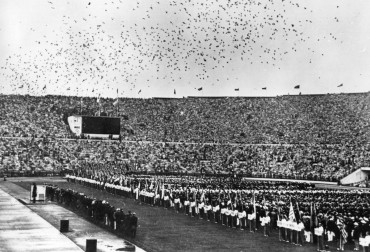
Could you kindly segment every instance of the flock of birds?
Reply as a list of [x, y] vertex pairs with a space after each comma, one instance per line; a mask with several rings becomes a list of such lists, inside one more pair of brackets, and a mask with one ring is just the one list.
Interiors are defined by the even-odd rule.
[[[249, 0], [245, 1], [233, 0], [186, 0], [154, 1], [138, 0], [133, 4], [123, 0], [117, 1], [106, 1], [102, 7], [91, 1], [84, 2], [85, 11], [78, 18], [58, 11], [58, 4], [48, 0], [50, 10], [61, 16], [61, 29], [55, 28], [52, 35], [42, 33], [34, 43], [33, 51], [26, 52], [20, 51], [7, 57], [4, 62], [0, 62], [1, 72], [12, 86], [14, 90], [23, 90], [30, 94], [44, 94], [57, 86], [61, 93], [87, 94], [91, 96], [97, 96], [105, 89], [119, 90], [121, 96], [126, 90], [136, 90], [139, 94], [143, 86], [138, 84], [138, 77], [146, 76], [146, 86], [150, 86], [152, 81], [175, 82], [192, 76], [200, 81], [207, 82], [215, 72], [221, 72], [231, 64], [254, 64], [267, 65], [278, 69], [288, 54], [293, 54], [300, 50], [307, 50], [307, 60], [311, 62], [311, 55], [315, 54], [323, 56], [322, 52], [315, 51], [310, 45], [323, 38], [314, 38], [305, 32], [309, 26], [315, 25], [309, 17], [313, 11], [292, 0]], [[119, 17], [120, 11], [130, 13], [130, 17]], [[31, 27], [31, 31], [37, 33], [38, 27]], [[334, 35], [330, 34], [333, 39], [337, 39]], [[293, 9], [297, 14], [291, 13]]]

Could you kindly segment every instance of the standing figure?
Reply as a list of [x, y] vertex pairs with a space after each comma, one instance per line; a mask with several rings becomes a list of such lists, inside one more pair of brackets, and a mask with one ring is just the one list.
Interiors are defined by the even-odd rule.
[[132, 214], [131, 224], [130, 222], [131, 226], [131, 237], [134, 238], [136, 237], [136, 233], [138, 224], [138, 219], [134, 211]]
[[352, 235], [353, 241], [354, 239], [355, 246], [354, 250], [357, 251], [359, 250], [359, 239], [361, 235], [361, 228], [357, 222], [354, 223], [354, 228]]
[[32, 200], [34, 204], [36, 202], [37, 192], [37, 187], [36, 183], [33, 183], [32, 190]]

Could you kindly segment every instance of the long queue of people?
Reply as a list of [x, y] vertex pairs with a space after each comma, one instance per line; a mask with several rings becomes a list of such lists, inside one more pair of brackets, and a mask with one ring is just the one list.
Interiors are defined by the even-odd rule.
[[187, 173], [226, 174], [233, 173], [251, 177], [266, 177], [337, 181], [341, 178], [361, 167], [366, 167], [370, 165], [370, 145], [323, 145], [319, 146], [311, 145], [248, 145], [230, 144], [226, 145], [212, 144], [178, 143], [148, 142], [73, 140], [25, 138], [1, 138], [0, 145], [0, 172], [18, 171], [24, 174], [33, 172], [46, 171], [59, 173], [64, 169], [74, 170], [78, 169], [99, 171], [113, 173], [117, 176], [128, 171], [143, 173], [147, 172], [158, 173], [162, 172]]
[[52, 185], [46, 185], [46, 196], [52, 201], [57, 202], [71, 208], [75, 211], [77, 211], [86, 218], [93, 221], [93, 222], [124, 236], [135, 238], [138, 224], [138, 219], [135, 212], [128, 211], [128, 213], [124, 213], [123, 209], [114, 207], [106, 201], [93, 198], [78, 192], [71, 189], [65, 189]]
[[0, 106], [2, 126], [0, 128], [0, 136], [17, 137], [35, 137], [68, 138], [72, 137], [66, 123], [66, 118], [71, 114], [95, 115], [97, 111], [105, 111], [104, 115], [119, 116], [122, 120], [121, 134], [124, 140], [156, 141], [237, 143], [270, 144], [310, 143], [315, 144], [362, 143], [368, 142], [370, 135], [368, 130], [370, 114], [370, 93], [360, 93], [358, 94], [340, 94], [264, 97], [245, 97], [203, 98], [197, 97], [177, 99], [139, 99], [121, 98], [113, 106], [114, 100], [100, 98], [98, 103], [96, 98], [90, 97], [45, 96], [41, 97], [12, 95], [0, 95]]
[[360, 239], [369, 239], [370, 225], [370, 208], [369, 193], [364, 191], [323, 190], [314, 188], [312, 185], [304, 183], [231, 181], [226, 183], [215, 178], [211, 179], [187, 178], [171, 178], [139, 177], [125, 176], [123, 181], [116, 181], [112, 183], [100, 181], [89, 178], [67, 175], [68, 181], [79, 183], [115, 194], [134, 198], [142, 203], [174, 210], [178, 213], [196, 219], [202, 219], [232, 228], [245, 230], [251, 232], [262, 229], [265, 236], [269, 236], [273, 230], [279, 230], [279, 240], [301, 245], [307, 242], [317, 242], [320, 250], [323, 250], [326, 242], [337, 241], [339, 249], [354, 242], [355, 250], [359, 248]]

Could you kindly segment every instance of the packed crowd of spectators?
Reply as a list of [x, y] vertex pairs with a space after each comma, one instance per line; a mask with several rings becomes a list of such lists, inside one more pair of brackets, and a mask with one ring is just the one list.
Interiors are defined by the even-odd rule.
[[92, 170], [100, 174], [113, 174], [118, 176], [127, 172], [175, 173], [232, 174], [263, 177], [288, 178], [336, 181], [357, 168], [370, 165], [370, 145], [311, 145], [304, 144], [280, 145], [203, 144], [187, 143], [139, 142], [121, 141], [106, 141], [75, 139], [75, 140], [38, 138], [1, 138], [0, 145], [0, 165], [4, 171], [19, 170], [26, 172], [39, 171], [44, 170], [58, 172], [65, 170]]
[[249, 98], [239, 97], [213, 98], [151, 99], [140, 99], [120, 98], [117, 105], [113, 106], [114, 100], [100, 98], [98, 103], [96, 98], [56, 96], [35, 97], [31, 96], [0, 95], [1, 121], [0, 136], [19, 137], [70, 137], [66, 119], [71, 114], [95, 115], [100, 112], [112, 116], [118, 116], [122, 118], [122, 134], [126, 140], [173, 141], [263, 144], [302, 143], [328, 144], [341, 143], [363, 143], [369, 141], [370, 111], [370, 93], [360, 93], [358, 94], [339, 94], [288, 96]]
[[[0, 119], [0, 167], [5, 172], [13, 170], [29, 171], [46, 170], [58, 171], [83, 167], [98, 167], [104, 172], [125, 172], [129, 171], [142, 172], [195, 172], [216, 174], [229, 173], [237, 173], [252, 176], [283, 177], [310, 179], [323, 179], [335, 181], [360, 167], [370, 165], [369, 153], [370, 93], [360, 94], [313, 95], [303, 96], [285, 96], [269, 98], [194, 98], [172, 99], [119, 99], [118, 105], [114, 106], [112, 99], [104, 99], [88, 98], [53, 96], [40, 97], [0, 95], [0, 109], [2, 113]], [[73, 114], [94, 115], [99, 111], [111, 116], [120, 116], [122, 141], [102, 141], [74, 139], [67, 125], [67, 117]]]

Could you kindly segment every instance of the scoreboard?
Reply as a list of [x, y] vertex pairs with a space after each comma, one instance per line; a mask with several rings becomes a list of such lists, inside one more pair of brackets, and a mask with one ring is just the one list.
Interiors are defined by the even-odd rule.
[[102, 138], [110, 137], [110, 136], [114, 137], [118, 137], [120, 134], [120, 117], [90, 116], [69, 116], [68, 119], [69, 126], [72, 132], [78, 136], [82, 136], [82, 135], [86, 136]]
[[110, 117], [104, 117], [82, 116], [82, 133], [85, 134], [106, 134], [119, 135], [120, 133], [120, 118]]

